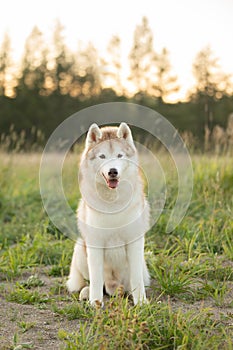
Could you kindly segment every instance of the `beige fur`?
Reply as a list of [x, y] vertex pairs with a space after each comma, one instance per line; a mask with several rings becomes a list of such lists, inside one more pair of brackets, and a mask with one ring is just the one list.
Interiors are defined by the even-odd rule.
[[[82, 238], [78, 240], [75, 246], [67, 285], [70, 292], [81, 291], [80, 299], [90, 299], [91, 304], [95, 305], [103, 302], [103, 284], [108, 294], [113, 295], [119, 288], [132, 293], [135, 304], [146, 301], [145, 286], [149, 285], [149, 274], [144, 259], [144, 235], [149, 227], [149, 207], [143, 192], [143, 186], [138, 169], [138, 158], [130, 130], [124, 122], [118, 127], [105, 127], [100, 129], [96, 124], [92, 125], [88, 132], [85, 149], [82, 155], [80, 166], [80, 188], [82, 196], [78, 209], [78, 224]], [[117, 175], [112, 179], [110, 169], [114, 169]], [[85, 281], [90, 280], [89, 289]]]

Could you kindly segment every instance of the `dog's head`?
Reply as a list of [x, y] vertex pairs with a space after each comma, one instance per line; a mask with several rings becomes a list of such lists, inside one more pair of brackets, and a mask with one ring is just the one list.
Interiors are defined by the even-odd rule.
[[92, 124], [89, 129], [86, 140], [85, 150], [83, 155], [82, 160], [86, 162], [86, 169], [91, 172], [90, 176], [95, 176], [95, 181], [99, 183], [107, 185], [111, 189], [116, 189], [122, 179], [129, 180], [134, 175], [137, 170], [137, 155], [130, 128], [126, 123], [121, 123], [119, 127], [107, 127], [99, 128], [97, 124]]

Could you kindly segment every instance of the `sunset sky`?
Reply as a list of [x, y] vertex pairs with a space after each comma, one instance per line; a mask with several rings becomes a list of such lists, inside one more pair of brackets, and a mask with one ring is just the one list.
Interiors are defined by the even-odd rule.
[[122, 54], [125, 76], [127, 76], [127, 57], [132, 46], [133, 34], [136, 25], [140, 23], [143, 16], [147, 17], [151, 28], [154, 34], [154, 48], [158, 51], [165, 47], [169, 50], [174, 74], [178, 76], [181, 89], [178, 96], [173, 97], [184, 98], [186, 90], [193, 84], [192, 69], [192, 63], [197, 53], [206, 45], [210, 45], [222, 68], [227, 73], [233, 73], [233, 50], [232, 46], [233, 30], [233, 0], [145, 0], [141, 1], [123, 0], [114, 1], [104, 0], [93, 1], [89, 0], [55, 0], [42, 0], [38, 1], [26, 0], [2, 0], [0, 15], [0, 42], [7, 31], [11, 37], [14, 57], [18, 60], [22, 54], [26, 37], [30, 34], [33, 26], [37, 25], [44, 34], [48, 42], [51, 37], [56, 18], [64, 25], [66, 42], [71, 49], [77, 50], [79, 40], [87, 44], [90, 40], [99, 51], [100, 54], [104, 56], [106, 48], [111, 37], [115, 34], [119, 35], [122, 41]]

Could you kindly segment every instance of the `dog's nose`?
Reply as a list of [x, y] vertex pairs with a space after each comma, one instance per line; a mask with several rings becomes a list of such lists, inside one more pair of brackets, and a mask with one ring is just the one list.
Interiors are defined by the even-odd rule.
[[109, 173], [108, 171], [108, 176], [114, 178], [112, 177], [117, 177], [118, 176], [118, 172], [116, 168], [110, 168]]

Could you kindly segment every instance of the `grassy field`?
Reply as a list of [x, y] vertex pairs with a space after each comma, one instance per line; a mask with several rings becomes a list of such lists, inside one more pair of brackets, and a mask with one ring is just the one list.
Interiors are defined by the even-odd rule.
[[[229, 157], [193, 156], [194, 180], [194, 188], [192, 200], [187, 214], [179, 226], [170, 234], [164, 233], [167, 220], [166, 210], [155, 226], [146, 236], [146, 260], [153, 280], [148, 292], [150, 304], [134, 307], [131, 300], [118, 295], [111, 299], [106, 297], [105, 308], [94, 310], [86, 304], [78, 302], [78, 295], [69, 295], [64, 287], [72, 254], [73, 242], [61, 234], [50, 221], [43, 209], [39, 192], [38, 175], [40, 155], [10, 155], [0, 154], [0, 282], [0, 349], [87, 349], [163, 349], [228, 350], [233, 349], [233, 216], [233, 160]], [[77, 185], [73, 185], [76, 172], [76, 160], [70, 160], [70, 179], [67, 183], [67, 192], [71, 206], [75, 209], [78, 199]], [[175, 183], [170, 179], [166, 207], [174, 202]]]

